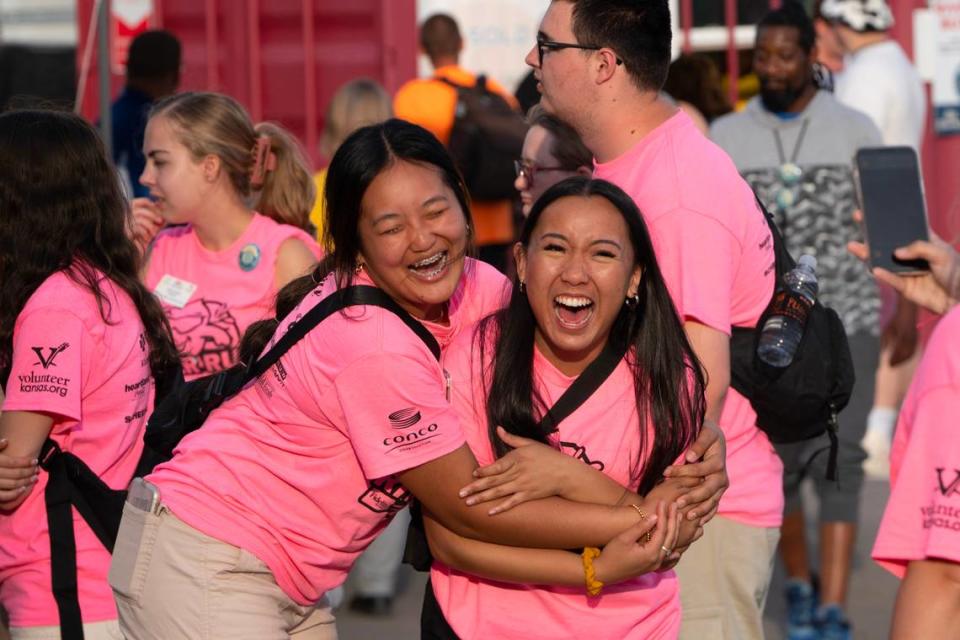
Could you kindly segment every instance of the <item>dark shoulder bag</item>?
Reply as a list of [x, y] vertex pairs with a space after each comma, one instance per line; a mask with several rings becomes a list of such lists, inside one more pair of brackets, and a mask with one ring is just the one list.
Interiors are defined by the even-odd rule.
[[783, 368], [773, 367], [761, 361], [756, 355], [761, 329], [773, 311], [778, 296], [784, 295], [783, 277], [795, 264], [771, 215], [758, 199], [758, 205], [763, 213], [772, 235], [776, 262], [775, 289], [771, 300], [755, 328], [734, 327], [730, 345], [731, 369], [731, 386], [748, 399], [757, 414], [757, 426], [764, 431], [773, 443], [790, 443], [811, 439], [827, 432], [831, 442], [826, 476], [833, 481], [837, 479], [838, 428], [838, 414], [848, 404], [855, 380], [854, 370], [847, 337], [842, 322], [836, 312], [817, 301], [811, 309], [797, 352], [791, 364]]

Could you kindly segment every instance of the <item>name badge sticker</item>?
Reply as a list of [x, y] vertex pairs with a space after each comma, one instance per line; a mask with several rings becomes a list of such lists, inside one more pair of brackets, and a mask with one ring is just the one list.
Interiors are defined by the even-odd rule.
[[160, 280], [154, 290], [154, 294], [163, 302], [181, 309], [185, 307], [197, 289], [197, 285], [193, 283], [180, 279], [166, 273]]

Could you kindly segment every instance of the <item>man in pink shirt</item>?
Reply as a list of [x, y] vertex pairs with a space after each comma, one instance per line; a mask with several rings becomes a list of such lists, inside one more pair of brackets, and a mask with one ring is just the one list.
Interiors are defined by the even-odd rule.
[[543, 107], [574, 127], [596, 158], [596, 177], [616, 183], [635, 199], [650, 229], [659, 263], [690, 340], [707, 373], [707, 416], [718, 421], [726, 435], [730, 487], [720, 504], [718, 517], [706, 527], [704, 538], [689, 550], [678, 567], [684, 616], [681, 638], [762, 638], [762, 613], [782, 517], [782, 466], [766, 436], [755, 426], [756, 416], [747, 400], [730, 388], [729, 338], [733, 326], [754, 326], [771, 297], [774, 280], [774, 259], [770, 232], [750, 190], [727, 155], [697, 130], [690, 119], [658, 96], [670, 61], [671, 22], [667, 0], [553, 0], [542, 22], [537, 42], [526, 58], [540, 84]]

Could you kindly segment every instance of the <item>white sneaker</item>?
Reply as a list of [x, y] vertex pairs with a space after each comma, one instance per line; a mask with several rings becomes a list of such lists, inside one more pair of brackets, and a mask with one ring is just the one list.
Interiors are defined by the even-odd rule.
[[891, 446], [889, 436], [881, 430], [868, 430], [860, 444], [867, 453], [867, 458], [862, 465], [867, 478], [878, 480], [888, 480], [890, 473], [890, 452]]

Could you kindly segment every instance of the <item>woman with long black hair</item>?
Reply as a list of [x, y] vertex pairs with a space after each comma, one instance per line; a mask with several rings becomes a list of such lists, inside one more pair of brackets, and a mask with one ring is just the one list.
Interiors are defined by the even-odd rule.
[[[527, 500], [555, 495], [582, 502], [635, 505], [641, 516], [655, 511], [658, 500], [675, 500], [683, 489], [663, 480], [663, 473], [695, 439], [704, 416], [704, 380], [657, 265], [649, 235], [636, 205], [621, 189], [607, 182], [580, 177], [567, 179], [546, 191], [534, 204], [516, 247], [517, 274], [509, 306], [482, 321], [472, 336], [464, 336], [446, 352], [445, 365], [452, 378], [455, 404], [470, 445], [485, 476], [464, 490], [470, 504], [502, 500], [492, 511], [502, 514]], [[583, 554], [492, 545], [459, 537], [428, 518], [429, 539], [439, 561], [434, 564], [425, 604], [425, 637], [624, 638], [676, 638], [680, 622], [679, 594], [672, 566], [677, 545], [686, 546], [696, 537], [706, 509], [683, 521], [678, 540], [656, 549], [647, 570], [633, 579], [603, 588], [617, 569], [585, 550]], [[593, 566], [585, 581], [591, 597], [584, 597], [584, 567]], [[586, 380], [593, 382], [584, 393], [575, 390]], [[563, 406], [572, 393], [577, 403]]]
[[[8, 441], [6, 456], [36, 459], [48, 438], [81, 459], [113, 489], [123, 489], [129, 484], [142, 449], [142, 434], [154, 397], [154, 379], [167, 375], [179, 360], [161, 306], [139, 280], [140, 254], [127, 235], [129, 214], [115, 171], [107, 159], [96, 131], [79, 117], [67, 113], [22, 111], [0, 115], [0, 375], [6, 395], [0, 420], [0, 437]], [[44, 494], [49, 475], [40, 472], [35, 483], [5, 494], [0, 506], [0, 602], [10, 615], [12, 638], [60, 638], [60, 620], [51, 585], [51, 548]], [[77, 581], [84, 636], [88, 640], [121, 637], [112, 593], [106, 579], [111, 556], [82, 518], [75, 517]]]

